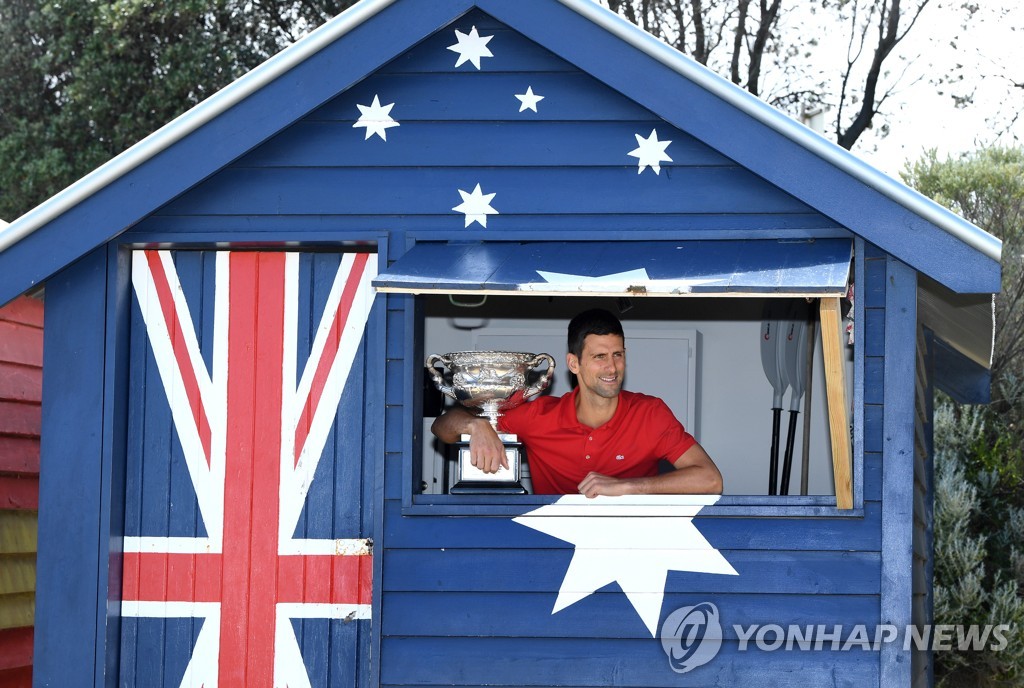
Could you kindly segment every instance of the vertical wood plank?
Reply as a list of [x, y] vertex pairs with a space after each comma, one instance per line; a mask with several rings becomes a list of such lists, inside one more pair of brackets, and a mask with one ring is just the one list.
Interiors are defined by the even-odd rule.
[[[386, 386], [385, 373], [387, 364], [386, 337], [389, 316], [386, 297], [378, 296], [368, 319], [364, 347], [366, 354], [366, 383], [364, 397], [365, 405], [363, 427], [366, 437], [365, 456], [375, 458], [368, 466], [364, 465], [363, 479], [365, 487], [364, 511], [368, 509], [371, 520], [369, 524], [374, 550], [372, 577], [375, 588], [372, 601], [372, 618], [377, 620], [371, 627], [365, 642], [360, 648], [360, 657], [368, 668], [359, 674], [359, 685], [363, 688], [379, 687], [381, 678], [382, 598], [380, 583], [383, 573], [382, 563], [385, 541], [384, 534], [385, 465], [384, 458], [384, 411], [386, 403]], [[389, 233], [381, 232], [378, 236], [378, 270], [386, 263], [390, 245]]]
[[120, 610], [114, 602], [120, 600], [122, 572], [122, 548], [125, 520], [125, 492], [127, 436], [129, 355], [129, 331], [131, 300], [129, 285], [130, 266], [128, 252], [115, 244], [107, 244], [106, 311], [104, 323], [103, 418], [102, 424], [103, 452], [101, 457], [99, 535], [100, 564], [97, 597], [101, 602], [99, 612], [95, 621], [97, 638], [102, 644], [96, 652], [95, 681], [97, 685], [111, 685], [118, 673], [121, 624]]
[[[891, 257], [887, 261], [886, 277], [884, 403], [881, 595], [881, 623], [903, 628], [912, 623], [913, 532], [915, 390], [917, 310], [917, 273], [908, 266]], [[881, 649], [881, 685], [911, 685], [911, 655], [899, 645], [889, 643]]]
[[840, 335], [841, 320], [839, 298], [822, 298], [820, 302], [820, 313], [829, 425], [830, 430], [836, 499], [838, 509], [852, 509], [853, 503], [851, 461], [851, 454], [843, 356]]
[[103, 470], [103, 404], [107, 261], [105, 247], [86, 255], [48, 282], [45, 327], [43, 428], [40, 491], [39, 536], [35, 647], [35, 681], [38, 686], [95, 686], [98, 618], [106, 616], [106, 567], [108, 536], [100, 532]]
[[[865, 435], [866, 431], [865, 414], [869, 374], [868, 359], [864, 346], [854, 346], [854, 353], [852, 415], [853, 432], [852, 445], [854, 473], [853, 478], [853, 504], [863, 505], [869, 490], [866, 484], [868, 479]], [[854, 285], [861, 285], [861, 291], [869, 281], [867, 277], [866, 243], [863, 238], [857, 237], [854, 241]], [[865, 321], [866, 299], [859, 298], [854, 294], [854, 323], [863, 323], [859, 328], [855, 326], [855, 345], [858, 338], [862, 343], [866, 335], [863, 325]]]

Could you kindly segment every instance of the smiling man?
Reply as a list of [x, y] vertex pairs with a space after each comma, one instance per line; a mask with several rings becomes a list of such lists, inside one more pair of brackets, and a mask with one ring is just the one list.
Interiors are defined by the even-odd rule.
[[[537, 494], [631, 495], [644, 494], [721, 494], [722, 476], [709, 456], [659, 398], [622, 390], [626, 366], [626, 350], [622, 325], [612, 313], [598, 308], [582, 312], [569, 323], [567, 365], [579, 382], [574, 390], [559, 398], [543, 397], [505, 412], [498, 422], [498, 432], [514, 433], [526, 447], [534, 489]], [[452, 444], [463, 434], [469, 434], [472, 464], [489, 474], [508, 464], [503, 446], [487, 419], [473, 414], [461, 407], [453, 407], [435, 421], [431, 430], [441, 440]], [[672, 463], [672, 470], [658, 470], [663, 459]]]

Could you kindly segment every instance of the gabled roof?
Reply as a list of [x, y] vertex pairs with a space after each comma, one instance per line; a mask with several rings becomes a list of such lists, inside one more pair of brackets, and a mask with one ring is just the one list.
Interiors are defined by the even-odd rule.
[[143, 217], [385, 64], [391, 59], [476, 6], [779, 187], [956, 292], [993, 292], [999, 289], [1000, 240], [884, 174], [591, 0], [365, 0], [358, 4], [3, 229], [0, 234], [0, 303], [5, 302], [131, 227]]

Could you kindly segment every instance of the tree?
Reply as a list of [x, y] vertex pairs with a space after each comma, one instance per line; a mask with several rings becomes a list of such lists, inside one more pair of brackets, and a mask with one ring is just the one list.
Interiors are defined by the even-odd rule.
[[[957, 60], [953, 66], [958, 74], [940, 86], [939, 93], [948, 93], [958, 108], [964, 109], [976, 106], [984, 108], [988, 144], [1018, 145], [1021, 139], [1024, 110], [1024, 75], [1020, 70], [1019, 33], [1024, 17], [1020, 4], [1004, 2], [984, 3], [972, 3], [963, 3], [970, 13], [971, 34], [984, 38], [984, 44], [952, 38], [952, 45], [957, 49]], [[965, 40], [970, 35], [960, 31]]]
[[284, 0], [256, 3], [239, 0], [55, 0], [39, 3], [22, 0], [0, 0], [0, 43], [6, 47], [0, 55], [0, 218], [11, 220], [90, 171], [254, 67], [319, 24], [352, 4], [355, 0]]
[[938, 399], [935, 422], [935, 537], [934, 604], [935, 624], [1012, 624], [1008, 647], [998, 652], [953, 651], [936, 654], [936, 675], [942, 678], [940, 685], [1017, 685], [1024, 676], [1024, 595], [1024, 550], [1019, 543], [1024, 522], [1024, 256], [1022, 250], [1024, 211], [1024, 148], [989, 148], [959, 157], [940, 160], [933, 150], [906, 168], [902, 176], [908, 184], [1003, 240], [1002, 291], [996, 298], [996, 335], [992, 373], [993, 403], [980, 407], [961, 407], [945, 397]]
[[[917, 23], [931, 0], [830, 0], [784, 7], [779, 0], [607, 0], [607, 6], [772, 105], [799, 117], [805, 109], [825, 106], [834, 116], [829, 133], [841, 147], [851, 150], [864, 133], [884, 118], [884, 105], [907, 79], [906, 64], [900, 61], [897, 49]], [[839, 40], [846, 42], [845, 59], [833, 69], [813, 67], [822, 52], [822, 45]], [[899, 65], [895, 72], [889, 67], [894, 61]]]

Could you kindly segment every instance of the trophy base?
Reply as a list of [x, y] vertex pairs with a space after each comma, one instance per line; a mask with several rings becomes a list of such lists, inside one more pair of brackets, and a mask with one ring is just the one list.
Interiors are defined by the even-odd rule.
[[455, 444], [456, 454], [455, 482], [449, 489], [449, 494], [526, 494], [527, 490], [522, 484], [522, 460], [524, 452], [523, 447], [514, 434], [498, 434], [504, 445], [508, 464], [508, 468], [501, 467], [496, 473], [486, 473], [472, 465], [469, 446], [469, 435], [462, 435], [461, 441]]

